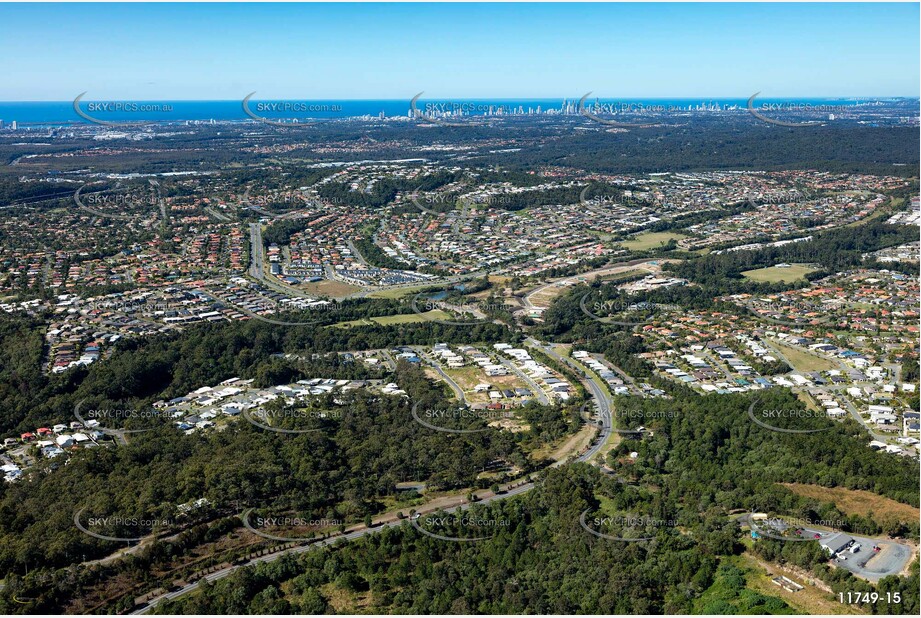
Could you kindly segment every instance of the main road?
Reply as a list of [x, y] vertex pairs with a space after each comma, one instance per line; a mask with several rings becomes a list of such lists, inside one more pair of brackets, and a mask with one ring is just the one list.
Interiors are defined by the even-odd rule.
[[[340, 541], [347, 542], [387, 529], [397, 527], [403, 524], [405, 519], [380, 524], [372, 528], [364, 528], [274, 553], [252, 559], [246, 564], [231, 565], [207, 575], [174, 591], [164, 593], [153, 599], [146, 605], [130, 613], [134, 615], [146, 614], [163, 602], [176, 599], [198, 589], [201, 583], [205, 581], [212, 583], [228, 576], [238, 569], [261, 563], [271, 563], [288, 554], [297, 555], [318, 548], [328, 546]], [[487, 504], [492, 502], [524, 494], [534, 488], [536, 483], [529, 481], [499, 494], [485, 497], [476, 503]], [[448, 513], [467, 510], [471, 507], [471, 502], [443, 510]]]
[[[846, 408], [850, 414], [870, 435], [875, 440], [882, 442], [886, 442], [886, 436], [879, 434], [871, 427], [852, 403], [847, 395], [839, 393], [839, 397], [844, 403]], [[765, 338], [764, 341], [771, 350], [784, 362], [791, 367], [791, 371], [784, 375], [798, 374], [802, 375], [803, 372], [795, 370], [793, 365], [780, 348], [774, 341]], [[834, 384], [823, 387], [823, 390], [830, 391], [843, 391], [849, 388], [847, 384]], [[829, 359], [840, 367], [841, 371], [846, 372], [851, 368], [837, 358]], [[809, 351], [794, 346], [790, 343], [789, 346], [805, 354], [809, 354], [818, 358], [823, 358]], [[808, 388], [805, 391], [810, 392]]]
[[250, 275], [261, 282], [265, 280], [264, 269], [264, 257], [261, 224], [257, 222], [255, 223], [250, 223], [250, 236], [251, 254]]
[[261, 223], [250, 223], [250, 259], [249, 276], [257, 281], [262, 285], [274, 291], [291, 296], [315, 300], [315, 297], [305, 293], [301, 290], [284, 284], [274, 277], [265, 277], [265, 266], [264, 249]]
[[[380, 524], [371, 528], [364, 527], [344, 534], [288, 549], [253, 559], [245, 565], [231, 565], [207, 575], [201, 579], [188, 584], [177, 590], [170, 592], [166, 592], [151, 600], [143, 607], [136, 609], [132, 614], [146, 614], [163, 602], [176, 599], [198, 589], [203, 581], [212, 582], [225, 578], [240, 568], [260, 563], [270, 563], [288, 554], [300, 554], [316, 548], [328, 546], [341, 540], [345, 542], [360, 538], [378, 531], [403, 525], [404, 521], [399, 520]], [[611, 402], [603, 390], [591, 380], [586, 380], [595, 397], [602, 417], [601, 433], [594, 446], [575, 459], [578, 462], [589, 462], [601, 449], [611, 435], [613, 427], [611, 416]], [[529, 480], [500, 493], [483, 497], [476, 504], [486, 504], [524, 494], [535, 487], [535, 483]], [[445, 509], [446, 513], [468, 510], [472, 505], [468, 502], [456, 507]], [[532, 340], [536, 344], [546, 350], [544, 345]], [[551, 350], [550, 355], [562, 359]]]
[[[613, 430], [613, 421], [612, 417], [613, 403], [612, 399], [602, 387], [589, 377], [585, 377], [582, 382], [591, 391], [599, 412], [601, 420], [601, 437], [578, 460], [583, 461], [590, 461], [604, 446]], [[550, 344], [544, 344], [530, 337], [525, 340], [525, 343], [541, 350], [549, 356], [571, 368], [579, 374], [585, 374], [585, 370], [577, 365], [569, 359], [557, 353]]]
[[465, 393], [461, 387], [457, 384], [455, 380], [444, 371], [438, 361], [432, 358], [423, 350], [422, 346], [416, 346], [411, 348], [434, 369], [449, 386], [461, 403], [466, 403]]
[[532, 302], [532, 298], [551, 288], [562, 288], [581, 281], [588, 281], [611, 274], [617, 274], [632, 270], [644, 270], [652, 274], [659, 272], [659, 264], [676, 260], [643, 258], [620, 263], [610, 264], [599, 269], [558, 279], [551, 280], [547, 283], [536, 288], [527, 294], [523, 299], [526, 310], [539, 307]]

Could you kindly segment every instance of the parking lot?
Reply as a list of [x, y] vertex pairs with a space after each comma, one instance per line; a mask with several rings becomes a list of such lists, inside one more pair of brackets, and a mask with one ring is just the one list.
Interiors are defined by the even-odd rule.
[[[913, 548], [906, 544], [890, 540], [875, 539], [846, 534], [840, 531], [824, 529], [812, 526], [804, 526], [796, 530], [797, 534], [790, 541], [812, 539], [827, 545], [835, 546], [835, 540], [844, 535], [860, 545], [857, 552], [851, 554], [850, 545], [845, 549], [840, 550], [836, 557], [831, 559], [833, 565], [847, 570], [862, 578], [875, 582], [884, 577], [900, 573], [912, 558]], [[757, 522], [752, 529], [767, 537], [784, 540], [784, 531], [793, 528], [789, 524], [778, 518]], [[880, 547], [879, 551], [874, 551], [874, 546]], [[750, 525], [755, 522], [748, 521]]]
[[[860, 549], [855, 555], [844, 551], [844, 555], [848, 560], [834, 559], [833, 563], [837, 566], [846, 569], [858, 576], [874, 582], [886, 576], [897, 574], [903, 569], [910, 559], [912, 554], [911, 547], [892, 541], [877, 540], [854, 536], [855, 540], [862, 545]], [[882, 549], [877, 553], [873, 549], [874, 544]]]

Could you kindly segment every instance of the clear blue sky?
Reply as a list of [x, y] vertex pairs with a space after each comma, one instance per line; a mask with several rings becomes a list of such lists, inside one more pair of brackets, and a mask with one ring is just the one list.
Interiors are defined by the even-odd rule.
[[763, 97], [824, 96], [919, 96], [919, 4], [770, 4], [300, 4], [0, 4], [0, 100], [69, 100], [86, 90], [88, 100], [238, 99], [254, 90], [259, 98], [354, 99], [405, 99], [424, 89], [426, 97], [511, 98], [580, 96], [589, 90], [602, 97], [746, 97], [759, 90]]

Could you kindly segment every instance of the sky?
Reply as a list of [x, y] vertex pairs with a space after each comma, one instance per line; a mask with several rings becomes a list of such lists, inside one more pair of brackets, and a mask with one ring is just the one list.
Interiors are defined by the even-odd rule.
[[12, 4], [0, 4], [0, 101], [66, 101], [87, 90], [87, 100], [236, 100], [256, 90], [260, 99], [406, 99], [423, 90], [428, 98], [505, 98], [578, 97], [590, 91], [601, 98], [630, 97], [746, 98], [759, 90], [762, 97], [919, 96], [919, 3], [763, 4]]

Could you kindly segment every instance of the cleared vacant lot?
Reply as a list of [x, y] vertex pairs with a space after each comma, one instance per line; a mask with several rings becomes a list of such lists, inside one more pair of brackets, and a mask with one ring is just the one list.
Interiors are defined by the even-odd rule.
[[793, 347], [781, 344], [777, 342], [772, 342], [777, 348], [788, 360], [795, 370], [802, 372], [823, 371], [837, 368], [837, 365], [833, 362]]
[[873, 518], [880, 523], [887, 521], [903, 521], [907, 522], [916, 521], [921, 517], [921, 509], [863, 490], [854, 490], [838, 487], [824, 487], [816, 485], [792, 483], [781, 484], [797, 494], [823, 502], [833, 502], [842, 512], [863, 516], [873, 514]]
[[557, 296], [568, 291], [570, 286], [583, 282], [590, 281], [600, 278], [604, 280], [612, 280], [617, 277], [623, 277], [644, 272], [651, 274], [659, 272], [661, 264], [678, 260], [660, 260], [642, 261], [636, 260], [618, 264], [541, 285], [533, 289], [526, 297], [533, 306], [540, 308], [547, 308]]
[[343, 298], [362, 289], [359, 287], [350, 285], [343, 282], [331, 280], [322, 280], [324, 281], [305, 283], [298, 285], [298, 289], [301, 289], [310, 294], [323, 295], [332, 298]]
[[374, 324], [387, 325], [413, 323], [429, 321], [436, 319], [449, 320], [452, 316], [446, 312], [439, 310], [433, 310], [421, 314], [415, 313], [403, 314], [366, 318], [333, 324], [334, 327], [347, 328], [355, 326], [368, 325]]
[[414, 294], [418, 293], [422, 290], [433, 287], [433, 284], [429, 283], [421, 285], [415, 286], [410, 286], [380, 290], [372, 292], [367, 295], [368, 298], [372, 298], [395, 299], [403, 297], [410, 294]]
[[641, 251], [650, 249], [665, 245], [668, 241], [673, 239], [677, 241], [688, 237], [684, 235], [672, 232], [649, 232], [641, 234], [621, 243], [622, 246], [633, 251]]
[[[741, 555], [725, 559], [738, 567], [748, 570], [745, 587], [765, 595], [779, 597], [801, 613], [817, 615], [828, 614], [836, 615], [843, 614], [869, 614], [862, 605], [854, 604], [841, 604], [833, 594], [810, 584], [816, 578], [803, 575], [799, 569], [789, 569], [766, 561], [747, 551]], [[783, 575], [804, 586], [803, 590], [790, 592], [774, 584], [771, 578]]]
[[755, 281], [764, 282], [792, 282], [803, 279], [804, 276], [815, 269], [809, 266], [798, 264], [792, 264], [788, 267], [780, 267], [776, 266], [746, 271], [740, 273], [744, 276]]
[[490, 403], [488, 392], [474, 392], [475, 387], [479, 384], [491, 384], [491, 390], [500, 390], [520, 388], [531, 390], [520, 378], [513, 374], [505, 376], [488, 376], [478, 365], [469, 365], [462, 368], [453, 368], [441, 367], [463, 390], [467, 401], [471, 403]]

